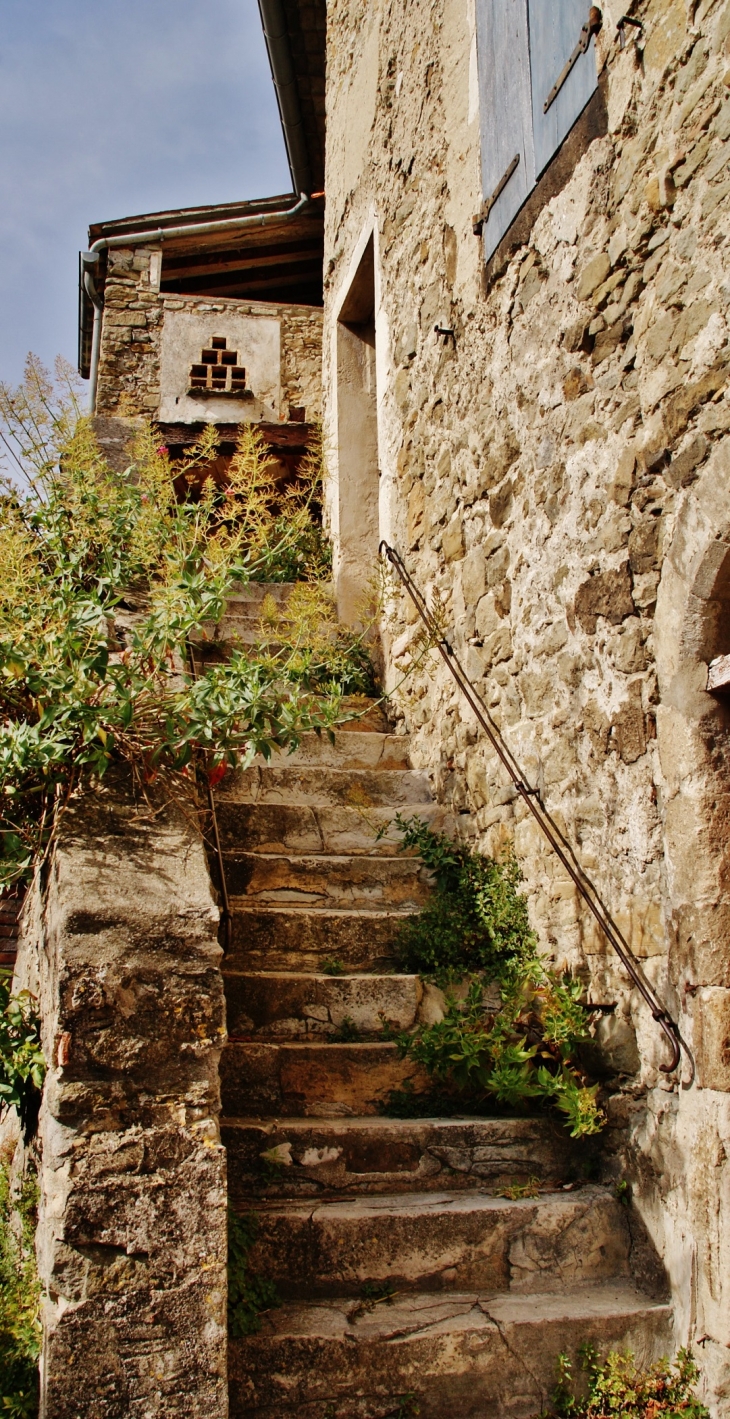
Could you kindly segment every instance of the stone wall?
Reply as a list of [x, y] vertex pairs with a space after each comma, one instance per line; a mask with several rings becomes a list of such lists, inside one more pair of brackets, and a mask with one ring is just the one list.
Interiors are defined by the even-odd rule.
[[[399, 546], [419, 586], [441, 597], [453, 642], [530, 779], [570, 838], [650, 976], [679, 1019], [698, 1063], [695, 1084], [662, 1075], [663, 1039], [587, 917], [570, 881], [547, 849], [436, 658], [399, 699], [419, 765], [431, 769], [438, 795], [458, 811], [464, 829], [487, 851], [512, 837], [525, 872], [532, 916], [546, 950], [582, 973], [595, 999], [619, 1001], [599, 1030], [608, 1058], [614, 1167], [626, 1173], [672, 1280], [678, 1340], [698, 1343], [714, 1414], [730, 1415], [730, 924], [728, 912], [730, 748], [727, 703], [705, 692], [709, 659], [730, 649], [729, 241], [730, 7], [726, 0], [644, 0], [630, 10], [643, 26], [621, 50], [616, 25], [625, 7], [608, 0], [598, 48], [603, 119], [563, 165], [559, 192], [547, 186], [488, 274], [470, 220], [481, 204], [474, 9], [471, 0], [414, 0], [413, 4], [335, 0], [328, 8], [328, 129], [324, 367], [326, 435], [333, 451], [329, 522], [337, 539], [339, 472], [349, 453], [338, 432], [337, 323], [371, 233], [374, 239], [380, 534]], [[405, 664], [416, 625], [398, 594], [384, 638], [390, 680]], [[454, 330], [454, 339], [435, 334], [436, 323]]]
[[45, 1295], [41, 1414], [44, 1419], [193, 1416], [221, 1419], [227, 1414], [226, 1341], [227, 1254], [225, 1155], [220, 1142], [218, 1061], [226, 1030], [215, 906], [201, 840], [182, 813], [170, 808], [155, 816], [135, 801], [122, 777], [75, 798], [66, 814], [42, 891], [39, 880], [28, 904], [16, 971], [16, 987], [27, 985], [41, 998], [43, 1047], [49, 1067], [39, 1126], [41, 1195], [36, 1252]]
[[[270, 408], [268, 378], [265, 400], [221, 404], [218, 413], [204, 415], [224, 424], [249, 419], [289, 420], [291, 409], [299, 410], [304, 422], [316, 422], [321, 416], [321, 385], [322, 311], [315, 307], [197, 296], [186, 297], [161, 293], [153, 283], [159, 272], [158, 253], [152, 248], [110, 250], [104, 294], [104, 313], [96, 413], [103, 417], [156, 418], [160, 411], [161, 362], [166, 312], [173, 313], [178, 327], [186, 318], [199, 325], [201, 318], [214, 329], [246, 318], [253, 322], [274, 323], [279, 327], [279, 351], [274, 405]], [[186, 418], [204, 417], [200, 409], [193, 407]], [[184, 395], [187, 383], [183, 378], [179, 394]], [[246, 365], [246, 349], [241, 350], [241, 362]], [[161, 416], [170, 419], [169, 410]]]

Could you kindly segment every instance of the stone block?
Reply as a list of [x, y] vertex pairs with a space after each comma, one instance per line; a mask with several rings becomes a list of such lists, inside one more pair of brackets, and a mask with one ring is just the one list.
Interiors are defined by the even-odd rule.
[[444, 557], [447, 562], [453, 561], [462, 557], [464, 553], [463, 528], [461, 519], [458, 515], [448, 524], [443, 533], [442, 542], [442, 549]]
[[599, 615], [616, 626], [635, 612], [628, 566], [624, 564], [622, 568], [592, 575], [578, 590], [575, 600], [575, 613], [583, 628], [589, 634], [595, 634]]
[[576, 295], [579, 300], [587, 300], [606, 281], [611, 271], [611, 262], [608, 253], [602, 251], [588, 261], [577, 280]]
[[692, 1008], [694, 1031], [694, 1051], [697, 1070], [697, 1082], [700, 1088], [730, 1092], [730, 989], [708, 987], [698, 990], [694, 997]]
[[465, 557], [462, 564], [461, 577], [462, 590], [464, 601], [468, 607], [475, 607], [484, 594], [486, 586], [486, 560], [482, 547], [475, 547], [470, 550]]
[[660, 519], [652, 516], [644, 518], [631, 532], [628, 540], [629, 560], [632, 573], [636, 576], [653, 570], [657, 565], [659, 541]]

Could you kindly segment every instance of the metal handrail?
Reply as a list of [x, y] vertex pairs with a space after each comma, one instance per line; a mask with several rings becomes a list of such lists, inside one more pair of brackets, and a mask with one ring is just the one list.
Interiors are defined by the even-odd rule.
[[452, 647], [443, 635], [437, 621], [407, 570], [399, 553], [385, 541], [380, 542], [379, 553], [385, 555], [399, 577], [440, 655], [487, 736], [517, 791], [568, 874], [663, 1032], [672, 1051], [672, 1062], [658, 1066], [663, 1073], [670, 1074], [678, 1068], [684, 1050], [694, 1073], [694, 1062], [677, 1024], [665, 1007], [641, 969], [620, 929], [600, 897], [599, 892], [580, 864], [571, 846], [541, 800], [538, 789], [531, 787], [489, 712], [460, 663]]
[[[219, 929], [222, 929], [223, 939], [221, 943], [224, 956], [228, 953], [231, 943], [233, 920], [228, 893], [224, 861], [213, 792], [210, 782], [206, 780], [207, 797], [212, 829], [213, 847], [216, 856], [222, 905], [220, 912]], [[187, 645], [191, 674], [194, 682], [198, 677], [192, 641], [188, 640]]]

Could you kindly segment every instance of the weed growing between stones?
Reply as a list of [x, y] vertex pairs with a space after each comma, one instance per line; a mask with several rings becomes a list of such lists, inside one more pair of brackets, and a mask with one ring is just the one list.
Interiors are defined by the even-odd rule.
[[30, 1419], [38, 1413], [38, 1359], [40, 1351], [41, 1331], [39, 1314], [40, 1288], [36, 1269], [34, 1243], [38, 1191], [35, 1175], [26, 1174], [15, 1199], [12, 1195], [7, 1170], [0, 1165], [0, 1411], [10, 1419]]
[[[226, 663], [204, 664], [197, 679], [188, 672], [189, 639], [205, 640], [208, 625], [219, 622], [233, 587], [279, 575], [310, 535], [316, 488], [305, 477], [282, 492], [274, 486], [258, 434], [246, 427], [222, 488], [205, 474], [216, 451], [216, 430], [206, 429], [184, 464], [172, 462], [149, 428], [140, 431], [132, 447], [126, 476], [114, 474], [101, 454], [89, 421], [80, 416], [73, 376], [61, 365], [56, 384], [32, 357], [18, 391], [0, 385], [0, 438], [20, 477], [0, 484], [0, 888], [28, 878], [49, 845], [59, 810], [82, 777], [99, 779], [114, 760], [126, 762], [140, 791], [158, 779], [172, 797], [201, 766], [215, 782], [225, 770], [279, 747], [294, 747], [305, 729], [330, 729], [342, 715], [342, 694], [366, 675], [360, 648], [334, 643], [319, 658], [305, 653], [302, 629], [293, 628], [297, 643], [278, 656], [235, 649]], [[178, 496], [187, 479], [198, 480], [189, 499]], [[321, 566], [307, 562], [307, 575]]]
[[239, 1216], [229, 1208], [228, 1219], [228, 1331], [233, 1339], [256, 1333], [260, 1328], [260, 1315], [281, 1305], [276, 1286], [272, 1282], [251, 1272], [249, 1268], [249, 1253], [255, 1242], [259, 1224], [258, 1217], [254, 1211]]
[[34, 1132], [46, 1066], [40, 1043], [40, 1021], [34, 999], [27, 990], [11, 995], [11, 972], [0, 972], [0, 1121], [9, 1108], [16, 1108], [26, 1142]]
[[598, 1084], [591, 1084], [577, 1060], [580, 1045], [589, 1039], [588, 1016], [581, 1003], [582, 983], [548, 968], [538, 955], [536, 938], [529, 926], [526, 901], [518, 889], [521, 871], [512, 853], [499, 860], [486, 857], [431, 830], [418, 818], [395, 818], [406, 848], [416, 848], [435, 877], [435, 891], [424, 909], [401, 928], [396, 945], [402, 967], [425, 975], [448, 987], [457, 980], [470, 980], [465, 998], [456, 999], [450, 991], [442, 1020], [398, 1036], [400, 1051], [422, 1065], [436, 1082], [436, 1089], [451, 1095], [455, 1105], [483, 1108], [489, 1102], [508, 1109], [524, 1109], [531, 1104], [557, 1108], [574, 1138], [599, 1133], [606, 1120], [597, 1100]]
[[633, 1355], [612, 1352], [602, 1361], [591, 1344], [580, 1350], [580, 1364], [587, 1378], [587, 1392], [576, 1397], [572, 1363], [564, 1353], [557, 1359], [558, 1382], [553, 1395], [552, 1408], [540, 1419], [619, 1419], [686, 1419], [709, 1419], [709, 1412], [694, 1393], [699, 1376], [699, 1370], [689, 1350], [681, 1349], [672, 1363], [663, 1358], [645, 1371], [638, 1369]]

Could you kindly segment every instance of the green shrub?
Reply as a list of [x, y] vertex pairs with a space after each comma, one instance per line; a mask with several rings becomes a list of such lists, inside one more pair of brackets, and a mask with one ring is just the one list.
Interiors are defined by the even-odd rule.
[[483, 856], [441, 834], [433, 832], [421, 819], [396, 816], [395, 823], [402, 833], [402, 848], [416, 850], [435, 877], [435, 889], [422, 912], [407, 919], [400, 928], [394, 945], [401, 968], [428, 976], [442, 984], [478, 970], [495, 976], [511, 965], [535, 958], [536, 938], [530, 927], [525, 899], [518, 889], [522, 876], [514, 854], [508, 851], [501, 860]]
[[40, 1023], [34, 1000], [27, 990], [11, 995], [11, 973], [0, 971], [0, 1120], [8, 1108], [14, 1107], [17, 1111], [26, 1139], [33, 1129], [45, 1073], [45, 1062], [40, 1045]]
[[39, 1316], [40, 1288], [36, 1270], [34, 1244], [37, 1198], [37, 1185], [34, 1175], [26, 1175], [16, 1202], [16, 1215], [20, 1225], [18, 1234], [12, 1224], [12, 1201], [7, 1171], [0, 1165], [0, 1412], [12, 1419], [30, 1419], [38, 1413], [38, 1359], [40, 1351], [41, 1332]]
[[[581, 1044], [589, 1038], [581, 983], [548, 968], [538, 956], [536, 937], [530, 928], [525, 898], [518, 889], [522, 874], [512, 852], [500, 859], [485, 857], [431, 830], [419, 819], [395, 818], [406, 848], [416, 848], [436, 878], [432, 900], [400, 929], [396, 945], [401, 967], [429, 976], [442, 985], [472, 977], [465, 1000], [448, 995], [444, 1018], [398, 1037], [401, 1052], [421, 1064], [436, 1082], [435, 1100], [448, 1096], [481, 1112], [489, 1103], [514, 1110], [534, 1105], [554, 1107], [562, 1113], [572, 1138], [598, 1133], [606, 1121], [597, 1099], [598, 1085], [591, 1084], [576, 1058]], [[415, 1094], [402, 1102], [412, 1108]], [[398, 1106], [395, 1098], [391, 1098], [389, 1112]]]
[[627, 1419], [709, 1419], [709, 1412], [693, 1393], [700, 1373], [690, 1351], [681, 1348], [673, 1362], [663, 1359], [643, 1371], [638, 1369], [633, 1355], [612, 1352], [601, 1362], [593, 1346], [587, 1345], [581, 1350], [581, 1365], [587, 1376], [587, 1394], [576, 1396], [571, 1363], [565, 1354], [558, 1359], [558, 1380], [549, 1419]]

